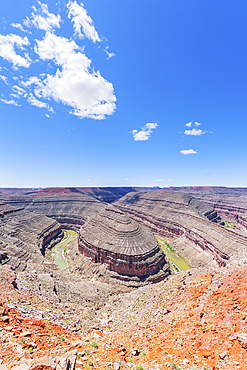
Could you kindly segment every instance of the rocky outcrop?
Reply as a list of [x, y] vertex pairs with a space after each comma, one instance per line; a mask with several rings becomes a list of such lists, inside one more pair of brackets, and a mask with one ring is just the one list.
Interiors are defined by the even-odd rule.
[[17, 196], [10, 196], [2, 199], [6, 204], [32, 212], [46, 216], [56, 220], [65, 228], [71, 228], [77, 230], [94, 214], [95, 210], [102, 207], [102, 202], [99, 201], [89, 196], [81, 194], [61, 193], [63, 194], [43, 195], [34, 194]]
[[0, 243], [1, 255], [0, 259], [1, 264], [9, 263], [14, 269], [21, 270], [25, 269], [28, 261], [33, 258], [38, 261], [47, 246], [53, 239], [60, 240], [62, 236], [61, 225], [57, 222], [45, 216], [36, 214], [28, 211], [22, 208], [17, 208], [4, 204], [0, 204]]
[[190, 197], [186, 198], [183, 193], [178, 193], [162, 191], [152, 193], [142, 193], [144, 194], [132, 193], [128, 194], [120, 200], [115, 203], [119, 208], [140, 223], [146, 226], [159, 235], [172, 240], [178, 251], [182, 253], [189, 263], [193, 266], [213, 265], [224, 266], [231, 257], [237, 258], [244, 258], [246, 254], [247, 241], [246, 237], [215, 223], [208, 220], [206, 216], [207, 212], [200, 216], [198, 211], [199, 207], [194, 211], [191, 205]]
[[179, 188], [171, 188], [170, 190], [174, 192], [183, 192], [185, 195], [185, 197], [191, 197], [195, 198], [200, 202], [205, 204], [215, 210], [220, 217], [224, 220], [234, 222], [237, 229], [241, 230], [243, 229], [247, 229], [247, 188], [237, 188], [215, 187], [183, 187]]
[[[164, 254], [160, 248], [154, 235], [146, 228], [141, 226], [136, 222], [132, 220], [121, 211], [109, 205], [105, 205], [103, 209], [98, 212], [83, 225], [80, 230], [79, 243], [78, 250], [85, 256], [90, 258], [93, 262], [105, 264], [109, 270], [114, 271], [120, 275], [129, 276], [135, 276], [141, 278], [156, 274], [163, 268], [166, 263]], [[166, 275], [170, 272], [167, 265], [165, 269]]]
[[187, 203], [189, 207], [193, 209], [196, 213], [202, 217], [207, 218], [209, 221], [217, 223], [224, 225], [224, 223], [219, 215], [218, 215], [216, 210], [212, 207], [211, 206], [188, 194], [184, 194], [183, 198]]

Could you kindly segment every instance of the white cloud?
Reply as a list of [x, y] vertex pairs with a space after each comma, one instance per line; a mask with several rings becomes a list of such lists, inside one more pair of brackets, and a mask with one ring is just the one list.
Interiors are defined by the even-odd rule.
[[[3, 80], [10, 88], [9, 97], [3, 100], [8, 104], [18, 104], [14, 102], [23, 98], [36, 107], [45, 108], [54, 113], [54, 109], [50, 107], [51, 99], [68, 107], [69, 113], [81, 118], [91, 118], [101, 120], [114, 113], [116, 106], [116, 98], [112, 84], [102, 77], [99, 71], [93, 69], [91, 60], [85, 55], [83, 45], [79, 45], [71, 38], [56, 36], [56, 28], [63, 24], [60, 14], [65, 13], [71, 20], [75, 32], [81, 37], [86, 37], [95, 43], [101, 41], [91, 19], [83, 5], [73, 0], [66, 0], [67, 7], [59, 9], [55, 14], [49, 12], [47, 5], [37, 1], [37, 5], [32, 7], [31, 15], [25, 19], [23, 23], [12, 23], [13, 27], [22, 31], [31, 33], [26, 27], [35, 27], [43, 31], [41, 38], [35, 40], [33, 36], [23, 37], [14, 34], [0, 35], [0, 56], [12, 63], [16, 73], [6, 77], [1, 73], [0, 80]], [[22, 74], [18, 67], [29, 67], [32, 62], [35, 66], [36, 74]], [[107, 45], [104, 50], [110, 59], [113, 55]], [[30, 49], [30, 56], [34, 51], [37, 55], [31, 60], [28, 53]]]
[[112, 52], [113, 53], [108, 52], [109, 46], [107, 46], [104, 50], [108, 56], [107, 60], [114, 56], [116, 55]]
[[197, 122], [195, 122], [195, 126], [200, 126], [201, 124]]
[[35, 98], [32, 93], [30, 93], [27, 100], [30, 104], [40, 108], [45, 108], [49, 109], [49, 105], [47, 103], [43, 102], [40, 101]]
[[157, 182], [162, 182], [164, 180], [162, 179], [156, 179]]
[[187, 149], [189, 150], [181, 150], [180, 153], [184, 155], [193, 154], [197, 154], [197, 152], [192, 149]]
[[30, 58], [29, 58], [28, 54], [24, 53], [25, 57], [23, 57], [15, 53], [14, 47], [15, 45], [22, 50], [24, 49], [24, 45], [29, 45], [29, 41], [27, 37], [23, 38], [17, 35], [13, 34], [9, 34], [7, 35], [0, 35], [0, 56], [10, 62], [13, 63], [14, 67], [18, 66], [27, 68], [30, 66], [31, 62]]
[[59, 37], [51, 33], [47, 33], [44, 39], [40, 41], [36, 39], [37, 45], [35, 51], [39, 56], [43, 60], [49, 59], [53, 60], [56, 65], [60, 66], [55, 75], [46, 74], [46, 79], [42, 80], [34, 76], [24, 83], [24, 86], [36, 84], [35, 93], [37, 96], [49, 99], [52, 98], [57, 101], [74, 108], [70, 113], [82, 118], [87, 117], [97, 119], [103, 119], [108, 115], [114, 114], [115, 108], [115, 103], [116, 99], [114, 92], [113, 85], [107, 81], [101, 76], [99, 71], [91, 70], [91, 60], [87, 58], [83, 53], [77, 51], [79, 48], [75, 41], [63, 37]]
[[44, 115], [48, 118], [49, 118], [51, 117], [47, 114]]
[[190, 122], [184, 125], [188, 126], [186, 127], [191, 127], [192, 123], [193, 122]]
[[19, 106], [19, 104], [15, 101], [13, 99], [9, 100], [4, 99], [0, 99], [0, 101], [4, 102], [6, 104], [10, 105]]
[[73, 22], [73, 26], [75, 30], [75, 34], [79, 36], [79, 38], [84, 38], [84, 36], [94, 42], [100, 42], [101, 40], [93, 24], [93, 22], [90, 16], [88, 15], [83, 3], [82, 2], [80, 6], [76, 1], [69, 1], [67, 5], [67, 6], [69, 10], [68, 15], [69, 19]]
[[150, 136], [153, 131], [158, 125], [157, 123], [147, 123], [139, 132], [136, 129], [132, 130], [132, 133], [135, 141], [144, 141], [148, 140]]
[[3, 80], [6, 85], [9, 85], [8, 80], [6, 76], [0, 75], [0, 79]]
[[12, 90], [13, 90], [15, 94], [22, 95], [25, 93], [27, 93], [25, 92], [27, 91], [22, 88], [16, 85], [15, 84], [12, 88]]
[[35, 12], [35, 13], [31, 12], [31, 17], [26, 17], [26, 18], [23, 23], [27, 27], [35, 26], [37, 28], [45, 31], [49, 31], [51, 32], [55, 27], [60, 28], [61, 15], [56, 15], [52, 13], [49, 13], [47, 4], [42, 4], [39, 0], [38, 2], [40, 6], [40, 14], [34, 14], [38, 12], [38, 11], [35, 6], [32, 7]]
[[200, 129], [193, 129], [191, 130], [185, 130], [184, 134], [186, 135], [199, 136], [200, 136], [206, 132], [202, 132], [202, 130]]
[[24, 29], [22, 25], [19, 23], [15, 23], [17, 24], [12, 23], [11, 26], [15, 28], [19, 29], [24, 32], [28, 33], [32, 33], [29, 31]]

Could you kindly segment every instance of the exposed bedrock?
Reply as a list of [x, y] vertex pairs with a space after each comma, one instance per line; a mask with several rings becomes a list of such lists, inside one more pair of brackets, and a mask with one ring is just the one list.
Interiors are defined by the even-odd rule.
[[171, 191], [178, 191], [182, 192], [187, 196], [192, 197], [196, 197], [199, 202], [202, 202], [213, 208], [224, 220], [232, 221], [237, 224], [247, 229], [247, 188], [236, 188], [214, 187], [190, 187], [186, 188], [185, 187], [181, 188], [172, 188]]
[[231, 257], [235, 257], [242, 258], [247, 257], [247, 238], [218, 224], [211, 222], [204, 216], [200, 218], [198, 210], [194, 210], [184, 196], [184, 194], [159, 191], [154, 193], [147, 193], [139, 194], [133, 193], [127, 195], [115, 203], [119, 208], [140, 223], [150, 228], [154, 233], [173, 240], [179, 251], [181, 251], [186, 259], [194, 266], [202, 266], [205, 254], [208, 265], [215, 265], [224, 266]]
[[121, 211], [109, 205], [104, 205], [104, 209], [102, 209], [98, 212], [83, 225], [80, 230], [79, 243], [78, 251], [85, 256], [90, 257], [93, 262], [105, 264], [109, 270], [114, 271], [120, 275], [131, 276], [135, 276], [142, 278], [158, 273], [162, 268], [167, 276], [169, 272], [168, 265], [163, 268], [166, 263], [165, 256], [152, 232], [131, 219]]
[[61, 225], [56, 221], [45, 216], [33, 213], [21, 208], [17, 208], [4, 204], [0, 204], [0, 248], [2, 257], [1, 260], [1, 264], [9, 263], [14, 269], [23, 270], [26, 268], [28, 261], [35, 258], [38, 262], [41, 258], [45, 248], [55, 241], [61, 240], [63, 234], [61, 230]]
[[71, 228], [79, 231], [80, 226], [82, 225], [94, 214], [95, 210], [102, 207], [103, 203], [89, 196], [82, 194], [66, 194], [40, 195], [36, 194], [16, 196], [11, 196], [3, 198], [3, 201], [15, 207], [24, 208], [29, 211], [47, 216], [56, 220], [65, 228]]

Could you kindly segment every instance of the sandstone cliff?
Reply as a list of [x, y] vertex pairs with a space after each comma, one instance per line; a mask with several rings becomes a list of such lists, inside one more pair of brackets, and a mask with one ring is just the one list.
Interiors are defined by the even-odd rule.
[[14, 269], [21, 270], [25, 269], [28, 261], [32, 259], [37, 260], [37, 264], [45, 248], [51, 242], [57, 241], [62, 236], [61, 225], [54, 220], [47, 217], [30, 212], [22, 208], [17, 208], [4, 204], [0, 204], [0, 248], [2, 257], [1, 258], [1, 264], [10, 264]]
[[91, 218], [87, 222], [80, 230], [79, 243], [79, 250], [83, 255], [91, 258], [93, 262], [105, 264], [109, 270], [114, 271], [120, 275], [129, 276], [134, 276], [142, 279], [151, 275], [157, 274], [163, 269], [162, 274], [155, 278], [158, 279], [164, 278], [169, 272], [168, 266], [164, 267], [166, 263], [165, 256], [152, 232], [131, 219], [122, 212], [118, 210], [114, 207], [106, 204], [104, 208], [99, 211]]
[[142, 224], [148, 227], [154, 232], [172, 241], [177, 251], [181, 253], [192, 266], [204, 266], [217, 265], [222, 266], [226, 264], [230, 258], [243, 258], [247, 257], [247, 237], [208, 220], [206, 216], [199, 216], [198, 209], [196, 213], [190, 205], [190, 197], [185, 197], [183, 193], [178, 193], [163, 191], [159, 191], [154, 193], [131, 193], [114, 203], [120, 209]]

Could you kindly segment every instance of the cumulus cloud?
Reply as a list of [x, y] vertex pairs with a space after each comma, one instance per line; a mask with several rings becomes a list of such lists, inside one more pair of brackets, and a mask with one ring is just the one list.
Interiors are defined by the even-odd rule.
[[200, 136], [205, 133], [206, 132], [204, 132], [200, 129], [194, 129], [190, 130], [185, 130], [184, 134], [187, 135], [196, 136]]
[[135, 129], [132, 132], [133, 136], [135, 141], [144, 141], [148, 140], [150, 136], [153, 131], [158, 125], [157, 123], [148, 123], [143, 127], [141, 128], [143, 129], [139, 131]]
[[16, 45], [19, 49], [23, 50], [25, 46], [29, 45], [29, 41], [27, 37], [22, 38], [18, 35], [13, 34], [9, 34], [7, 35], [0, 35], [0, 55], [1, 57], [14, 65], [14, 67], [18, 66], [19, 67], [23, 67], [27, 68], [31, 65], [31, 60], [26, 52], [24, 55], [24, 57], [15, 53], [14, 46]]
[[189, 150], [181, 150], [180, 153], [184, 155], [193, 154], [197, 154], [197, 152], [192, 149], [187, 149]]
[[[40, 9], [38, 10], [34, 6], [33, 8], [35, 12], [32, 12], [31, 17], [26, 17], [26, 18], [23, 23], [27, 27], [35, 26], [37, 28], [46, 31], [52, 31], [54, 27], [60, 28], [61, 17], [59, 14], [57, 15], [54, 14], [49, 12], [48, 7], [46, 4], [42, 4], [39, 0], [38, 2], [40, 6]], [[40, 15], [36, 13], [39, 11]]]
[[156, 179], [157, 182], [162, 182], [164, 180], [162, 179]]
[[184, 125], [188, 126], [186, 127], [191, 127], [192, 123], [193, 122], [190, 122]]
[[88, 15], [83, 3], [79, 4], [75, 1], [69, 1], [67, 5], [69, 11], [68, 13], [68, 17], [72, 20], [75, 33], [80, 38], [84, 38], [84, 36], [94, 42], [100, 42], [101, 40], [93, 24], [93, 22], [90, 16]]
[[[23, 25], [27, 27], [35, 27], [46, 33], [36, 40], [32, 36], [23, 38], [15, 34], [0, 35], [0, 56], [12, 63], [16, 72], [12, 79], [10, 98], [12, 99], [4, 101], [14, 105], [13, 97], [17, 99], [25, 98], [32, 105], [54, 112], [50, 105], [51, 100], [69, 107], [69, 113], [81, 118], [91, 118], [101, 120], [114, 113], [116, 106], [116, 98], [112, 83], [108, 82], [99, 72], [93, 69], [91, 60], [85, 55], [83, 46], [72, 39], [56, 35], [55, 30], [63, 24], [60, 14], [50, 13], [47, 5], [38, 1], [38, 7], [32, 6], [31, 16], [25, 18]], [[85, 37], [95, 43], [101, 41], [91, 19], [83, 5], [70, 0], [67, 5], [66, 14], [73, 25], [76, 34], [81, 38]], [[27, 45], [36, 55], [33, 59], [33, 65], [35, 64], [36, 71], [35, 76], [30, 67], [29, 76], [23, 75], [17, 67], [29, 67], [32, 61], [26, 52]], [[13, 27], [25, 31], [21, 23], [12, 23]], [[115, 54], [108, 51], [109, 45], [104, 48], [109, 58]], [[7, 77], [0, 75], [0, 79], [7, 83]], [[25, 50], [17, 55], [16, 49]], [[36, 73], [40, 65], [42, 70]], [[55, 66], [55, 70], [47, 73]]]
[[200, 126], [201, 124], [197, 122], [195, 122], [195, 126]]
[[60, 66], [54, 75], [47, 74], [45, 79], [33, 77], [24, 84], [36, 84], [35, 93], [37, 96], [49, 99], [53, 98], [56, 102], [61, 102], [73, 108], [70, 113], [82, 118], [88, 117], [96, 119], [104, 119], [106, 115], [111, 115], [115, 110], [115, 103], [116, 99], [114, 92], [113, 85], [107, 81], [101, 76], [99, 71], [96, 72], [91, 69], [91, 60], [86, 57], [86, 55], [78, 51], [79, 48], [75, 41], [62, 37], [57, 36], [51, 33], [47, 33], [44, 39], [40, 41], [36, 39], [37, 45], [34, 50], [42, 60], [53, 60], [56, 65]]

